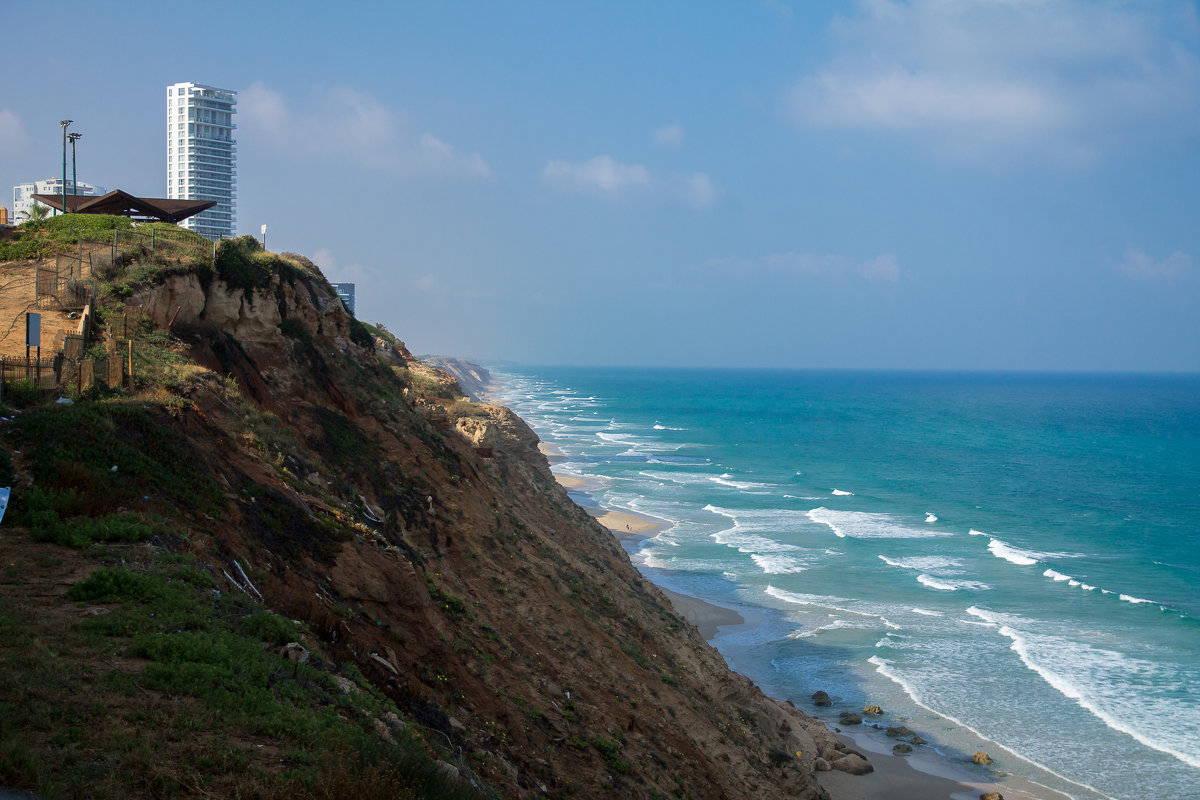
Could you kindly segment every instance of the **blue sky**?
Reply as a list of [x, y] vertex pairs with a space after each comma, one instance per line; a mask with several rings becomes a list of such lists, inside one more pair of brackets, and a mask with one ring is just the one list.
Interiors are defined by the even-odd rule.
[[269, 248], [300, 252], [316, 260], [330, 279], [357, 282], [359, 317], [386, 325], [418, 352], [552, 364], [1060, 370], [1200, 370], [1200, 9], [1194, 0], [1083, 2], [1072, 0], [880, 0], [718, 3], [207, 3], [186, 14], [159, 4], [5, 3], [2, 34], [9, 78], [0, 89], [0, 183], [8, 206], [13, 184], [61, 173], [61, 118], [76, 120], [80, 180], [154, 196], [165, 195], [165, 86], [187, 80], [238, 90], [239, 228], [249, 234], [267, 223]]

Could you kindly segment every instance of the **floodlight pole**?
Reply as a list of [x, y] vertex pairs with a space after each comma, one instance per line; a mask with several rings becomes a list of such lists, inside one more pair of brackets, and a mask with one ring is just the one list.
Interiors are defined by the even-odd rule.
[[74, 120], [61, 120], [60, 123], [63, 133], [63, 158], [62, 197], [62, 210], [65, 215], [66, 212], [66, 156], [67, 134], [67, 128]]
[[72, 163], [72, 195], [76, 197], [78, 193], [77, 188], [76, 157], [76, 141], [81, 138], [83, 134], [76, 132], [71, 132], [68, 136], [71, 145]]

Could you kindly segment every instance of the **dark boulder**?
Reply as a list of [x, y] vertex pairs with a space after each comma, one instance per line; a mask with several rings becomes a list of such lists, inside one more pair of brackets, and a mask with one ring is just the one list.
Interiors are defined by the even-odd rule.
[[829, 695], [824, 690], [819, 690], [812, 695], [813, 704], [819, 707], [827, 707], [832, 705], [832, 701]]

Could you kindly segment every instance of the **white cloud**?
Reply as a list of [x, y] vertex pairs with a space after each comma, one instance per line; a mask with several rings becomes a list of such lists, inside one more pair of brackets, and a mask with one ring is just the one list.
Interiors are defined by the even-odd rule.
[[714, 203], [717, 197], [717, 189], [707, 174], [703, 173], [694, 173], [682, 179], [683, 194], [687, 202], [694, 207], [706, 207]]
[[678, 147], [682, 145], [684, 141], [684, 130], [682, 126], [678, 124], [672, 124], [663, 127], [657, 130], [654, 137], [656, 142], [661, 145], [672, 147]]
[[804, 77], [787, 92], [787, 108], [801, 127], [882, 131], [913, 136], [937, 151], [972, 159], [1033, 153], [1065, 165], [1087, 163], [1128, 142], [1140, 138], [1200, 134], [1200, 26], [1194, 5], [1180, 0], [1161, 2], [1088, 2], [1084, 0], [975, 0], [961, 3], [944, 0], [861, 0], [858, 13], [833, 25], [834, 55], [824, 67]]
[[1192, 271], [1191, 256], [1179, 250], [1158, 262], [1144, 252], [1130, 246], [1126, 252], [1124, 261], [1117, 266], [1118, 271], [1130, 277], [1145, 280], [1170, 280], [1183, 277]]
[[543, 180], [555, 187], [594, 192], [614, 196], [627, 193], [632, 190], [648, 187], [651, 183], [650, 172], [641, 164], [623, 164], [606, 155], [601, 155], [584, 162], [576, 163], [555, 160], [548, 163], [542, 170]]
[[688, 174], [659, 174], [640, 164], [628, 164], [619, 162], [607, 155], [600, 155], [583, 162], [551, 161], [542, 169], [541, 176], [544, 183], [556, 189], [600, 196], [613, 199], [658, 198], [681, 200], [695, 207], [705, 207], [714, 203], [719, 193], [708, 175], [699, 172]]
[[887, 253], [860, 263], [856, 268], [859, 275], [869, 280], [889, 282], [898, 282], [901, 272], [895, 254]]
[[295, 157], [350, 161], [362, 166], [406, 174], [426, 174], [467, 178], [489, 178], [492, 171], [478, 153], [468, 155], [457, 152], [452, 146], [430, 134], [413, 132], [402, 115], [392, 111], [369, 94], [345, 87], [325, 87], [315, 90], [302, 108], [293, 108], [282, 95], [257, 81], [239, 96], [239, 113], [250, 130], [271, 137], [273, 147]]
[[25, 130], [20, 118], [16, 113], [8, 109], [0, 109], [0, 150], [11, 151], [23, 149], [29, 141], [29, 136]]
[[744, 276], [765, 275], [811, 278], [822, 278], [846, 275], [856, 275], [868, 281], [894, 283], [904, 275], [894, 254], [886, 253], [861, 261], [843, 255], [788, 252], [768, 255], [750, 259], [728, 259], [709, 262], [711, 266], [728, 269]]
[[334, 253], [327, 248], [321, 248], [314, 252], [310, 259], [321, 269], [322, 274], [331, 282], [350, 282], [358, 284], [365, 284], [372, 283], [376, 278], [375, 271], [358, 264], [353, 264], [344, 266], [340, 265]]

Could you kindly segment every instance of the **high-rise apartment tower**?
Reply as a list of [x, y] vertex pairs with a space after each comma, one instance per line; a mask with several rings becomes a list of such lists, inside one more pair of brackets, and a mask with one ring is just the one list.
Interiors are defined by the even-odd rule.
[[236, 112], [236, 92], [185, 82], [167, 87], [167, 197], [173, 199], [214, 200], [218, 205], [184, 221], [181, 225], [211, 239], [234, 235], [236, 223], [236, 148], [234, 116]]

